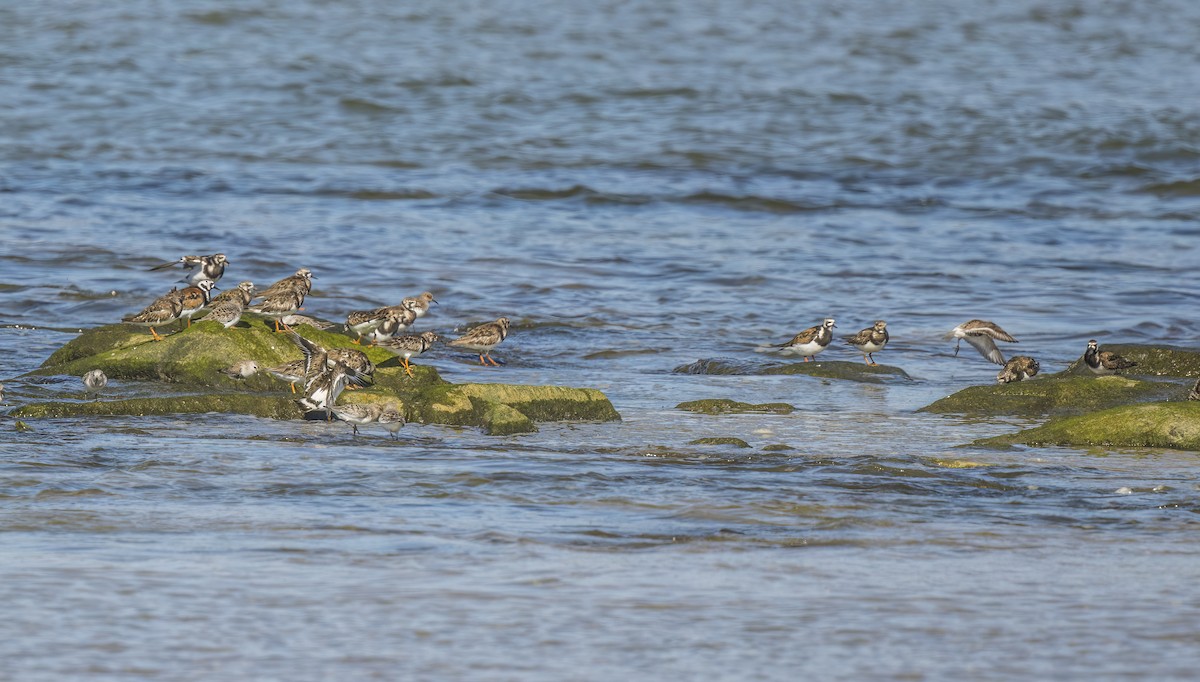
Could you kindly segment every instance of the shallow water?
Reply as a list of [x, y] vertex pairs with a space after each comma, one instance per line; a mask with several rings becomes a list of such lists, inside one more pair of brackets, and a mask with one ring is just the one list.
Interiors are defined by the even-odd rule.
[[[410, 424], [393, 443], [378, 428], [354, 439], [344, 424], [295, 423], [226, 416], [36, 420], [27, 433], [0, 417], [1, 659], [9, 679], [739, 679], [1191, 679], [1200, 657], [1197, 453], [1036, 448], [993, 451], [963, 445], [1027, 425], [1018, 419], [970, 420], [914, 412], [938, 397], [994, 378], [996, 367], [940, 338], [953, 325], [977, 316], [1001, 323], [1050, 373], [1080, 356], [1087, 339], [1197, 346], [1200, 122], [1195, 3], [752, 3], [444, 3], [416, 8], [365, 0], [351, 3], [41, 3], [0, 8], [0, 368], [9, 405], [51, 396], [79, 398], [78, 379], [20, 380], [78, 331], [137, 311], [172, 282], [148, 266], [189, 253], [225, 252], [233, 263], [223, 283], [268, 283], [305, 266], [318, 276], [307, 312], [328, 318], [430, 289], [441, 303], [421, 324], [445, 333], [505, 314], [515, 322], [496, 370], [444, 349], [427, 358], [447, 379], [596, 386], [615, 402], [620, 424], [545, 424], [536, 435], [492, 439], [472, 431]], [[916, 379], [869, 386], [800, 376], [703, 376], [670, 372], [702, 357], [747, 361], [829, 315], [846, 335], [885, 317], [894, 341], [876, 357]], [[701, 416], [674, 410], [680, 401], [711, 397], [795, 404], [792, 415]], [[708, 436], [744, 438], [751, 449], [687, 444]], [[113, 380], [106, 397], [157, 390]], [[842, 345], [820, 359], [860, 360]]]

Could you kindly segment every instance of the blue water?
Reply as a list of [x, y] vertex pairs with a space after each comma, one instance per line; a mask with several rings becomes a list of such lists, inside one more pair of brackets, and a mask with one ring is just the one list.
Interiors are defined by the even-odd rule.
[[[1079, 357], [1088, 339], [1197, 347], [1200, 294], [1200, 6], [1184, 2], [1102, 3], [637, 2], [241, 3], [30, 3], [0, 7], [0, 375], [9, 405], [81, 394], [77, 377], [21, 378], [82, 329], [118, 321], [172, 285], [150, 266], [188, 253], [228, 253], [226, 288], [245, 278], [264, 285], [307, 266], [318, 276], [306, 312], [330, 319], [430, 289], [441, 304], [417, 325], [447, 334], [505, 314], [515, 323], [494, 370], [444, 348], [424, 358], [448, 379], [599, 387], [614, 401], [621, 423], [543, 425], [537, 434], [500, 438], [448, 427], [408, 425], [394, 443], [378, 428], [354, 439], [346, 425], [207, 416], [30, 420], [28, 433], [0, 416], [0, 680], [637, 679], [1193, 679], [1200, 657], [1198, 453], [1030, 448], [996, 451], [966, 445], [1033, 422], [932, 416], [914, 410], [966, 386], [992, 382], [997, 368], [941, 339], [952, 326], [975, 317], [997, 321], [1050, 373]], [[708, 376], [671, 373], [698, 358], [749, 362], [829, 315], [846, 335], [886, 318], [894, 341], [875, 358], [915, 378], [872, 386], [799, 376]], [[796, 405], [792, 415], [701, 416], [673, 409], [680, 401], [712, 397]], [[162, 387], [112, 381], [105, 398], [152, 393]], [[700, 437], [739, 437], [751, 448], [689, 445]], [[821, 359], [861, 361], [841, 344]]]

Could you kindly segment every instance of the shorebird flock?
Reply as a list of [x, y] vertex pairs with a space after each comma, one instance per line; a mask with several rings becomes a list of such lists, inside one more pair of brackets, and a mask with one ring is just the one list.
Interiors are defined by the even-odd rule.
[[[373, 404], [336, 405], [338, 398], [345, 388], [366, 385], [376, 368], [364, 352], [349, 348], [326, 348], [297, 334], [289, 325], [308, 324], [321, 329], [329, 327], [315, 318], [299, 314], [312, 289], [313, 273], [306, 267], [260, 291], [250, 281], [243, 281], [234, 289], [212, 296], [230, 263], [224, 253], [204, 256], [190, 255], [152, 267], [153, 272], [179, 266], [186, 271], [184, 288], [174, 287], [136, 314], [122, 318], [123, 322], [148, 327], [154, 342], [164, 339], [157, 330], [177, 321], [190, 327], [193, 317], [207, 309], [201, 319], [218, 322], [227, 329], [236, 326], [246, 310], [271, 319], [277, 333], [286, 333], [304, 357], [276, 367], [260, 368], [254, 360], [240, 360], [221, 372], [230, 378], [245, 379], [262, 371], [290, 384], [300, 406], [309, 414], [318, 413], [350, 423], [356, 435], [361, 424], [380, 423], [395, 437], [405, 422], [399, 405]], [[442, 339], [433, 331], [403, 334], [437, 302], [431, 292], [425, 292], [394, 305], [348, 312], [343, 329], [357, 346], [366, 341], [397, 356], [409, 377], [414, 377], [410, 360], [428, 351]], [[954, 327], [944, 337], [955, 342], [954, 355], [958, 355], [962, 340], [974, 347], [984, 359], [1003, 367], [996, 377], [998, 383], [1019, 382], [1039, 374], [1040, 366], [1035, 358], [1021, 354], [1006, 361], [997, 343], [1018, 343], [1014, 337], [992, 321], [973, 319]], [[501, 366], [490, 353], [509, 336], [510, 320], [501, 316], [494, 321], [476, 326], [446, 344], [476, 353], [480, 365]], [[782, 354], [802, 357], [806, 363], [832, 345], [835, 320], [827, 317], [820, 324], [805, 329], [776, 349]], [[862, 355], [866, 365], [877, 366], [873, 355], [884, 350], [890, 339], [886, 321], [880, 320], [843, 340]], [[1137, 365], [1114, 352], [1100, 350], [1097, 340], [1089, 340], [1083, 356], [1084, 364], [1096, 375], [1117, 374]], [[93, 370], [82, 376], [86, 396], [98, 396], [108, 380], [101, 370]], [[1189, 397], [1200, 401], [1200, 380]]]

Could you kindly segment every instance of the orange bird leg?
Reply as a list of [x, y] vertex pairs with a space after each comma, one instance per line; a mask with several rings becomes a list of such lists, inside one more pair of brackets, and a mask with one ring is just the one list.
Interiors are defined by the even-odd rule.
[[295, 382], [291, 382], [291, 390], [294, 395], [297, 392], [295, 386]]
[[489, 352], [486, 357], [491, 364], [492, 366], [496, 366], [497, 367], [501, 365], [495, 360], [495, 359], [490, 356], [490, 352]]
[[159, 341], [163, 340], [163, 337], [157, 333], [155, 329], [152, 327], [150, 327], [150, 330], [155, 341]]
[[359, 338], [351, 340], [351, 344], [352, 343], [356, 345], [361, 345], [361, 335]]
[[479, 356], [479, 358], [480, 364], [486, 366], [486, 362], [484, 361], [484, 357], [482, 353]]

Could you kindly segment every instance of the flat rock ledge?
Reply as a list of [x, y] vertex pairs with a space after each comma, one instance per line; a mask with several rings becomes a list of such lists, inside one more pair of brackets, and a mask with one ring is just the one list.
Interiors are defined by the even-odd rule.
[[[90, 401], [50, 401], [25, 404], [10, 412], [14, 418], [64, 417], [87, 415], [155, 415], [220, 412], [283, 419], [304, 418], [289, 385], [263, 372], [242, 380], [230, 378], [218, 372], [240, 360], [254, 360], [263, 369], [301, 358], [301, 353], [285, 334], [277, 334], [261, 317], [246, 315], [240, 324], [228, 330], [214, 322], [198, 322], [155, 343], [143, 328], [127, 325], [110, 325], [86, 331], [51, 355], [40, 368], [26, 376], [81, 375], [92, 369], [101, 369], [113, 380], [163, 383], [162, 396]], [[437, 347], [416, 361], [413, 378], [407, 376], [396, 357], [384, 350], [354, 346], [349, 336], [304, 325], [295, 328], [298, 334], [327, 348], [345, 347], [362, 349], [377, 367], [371, 387], [342, 393], [338, 403], [389, 402], [400, 408], [409, 422], [478, 427], [488, 434], [501, 435], [535, 432], [537, 422], [566, 421], [615, 421], [621, 418], [603, 392], [587, 388], [501, 384], [450, 384], [428, 363], [439, 355]]]
[[1002, 447], [1020, 444], [1032, 446], [1119, 447], [1160, 448], [1200, 452], [1200, 401], [1186, 401], [1129, 405], [1078, 416], [1053, 419], [1040, 426], [1015, 433], [979, 440], [974, 444], [989, 447]]
[[864, 363], [840, 361], [822, 361], [779, 363], [758, 363], [727, 359], [713, 358], [700, 360], [674, 368], [672, 373], [681, 374], [727, 375], [804, 375], [820, 378], [871, 383], [884, 383], [890, 381], [912, 381], [911, 377], [903, 370], [897, 367], [882, 365], [871, 366]]
[[1188, 388], [1176, 383], [1141, 380], [1124, 376], [1095, 376], [1089, 372], [1087, 376], [1053, 375], [1007, 384], [994, 384], [969, 387], [921, 408], [920, 412], [977, 416], [998, 416], [1005, 415], [1029, 417], [1056, 415], [1076, 415], [1128, 404], [1184, 398]]

